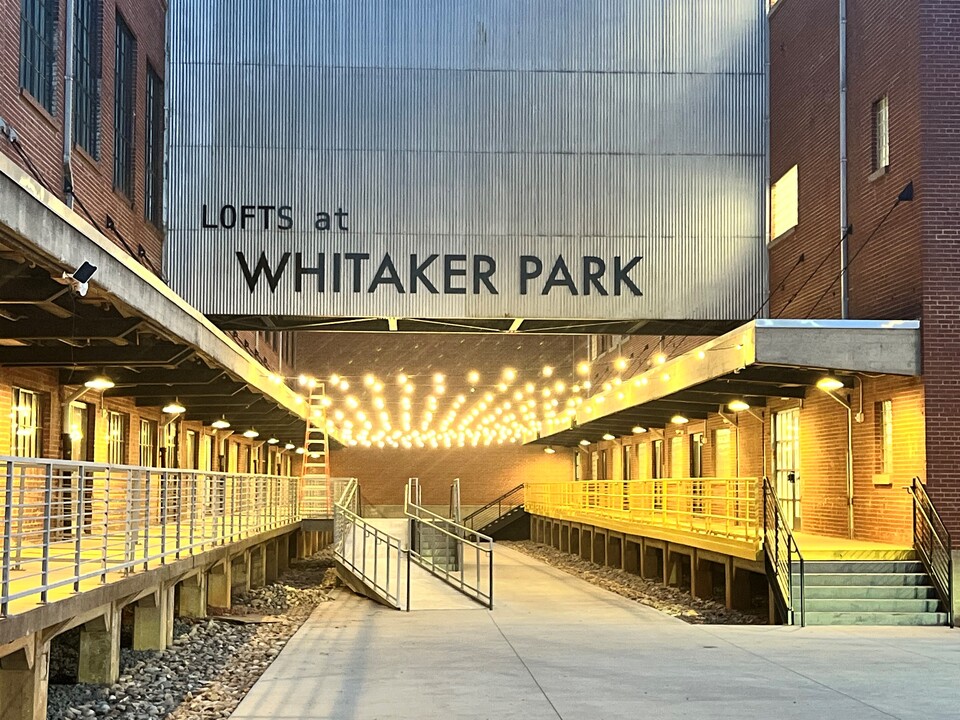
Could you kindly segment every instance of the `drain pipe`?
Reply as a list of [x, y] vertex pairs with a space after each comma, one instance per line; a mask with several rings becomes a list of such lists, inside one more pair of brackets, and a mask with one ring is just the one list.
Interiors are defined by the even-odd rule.
[[848, 160], [847, 141], [848, 137], [847, 118], [847, 0], [839, 0], [839, 113], [840, 157], [840, 227], [841, 239], [840, 254], [841, 276], [840, 280], [841, 302], [841, 319], [849, 319], [849, 276], [848, 269], [849, 247], [849, 234], [847, 230], [849, 225], [848, 180]]
[[66, 204], [72, 209], [74, 204], [72, 158], [72, 152], [74, 128], [74, 111], [75, 57], [74, 51], [75, 37], [75, 0], [66, 0], [65, 50], [63, 128], [63, 185]]

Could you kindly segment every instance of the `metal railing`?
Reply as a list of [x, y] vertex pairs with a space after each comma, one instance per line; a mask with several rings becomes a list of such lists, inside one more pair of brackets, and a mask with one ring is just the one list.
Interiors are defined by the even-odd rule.
[[[412, 477], [407, 485], [405, 496], [405, 514], [410, 520], [410, 554], [414, 562], [462, 593], [491, 609], [493, 605], [493, 540], [489, 537], [434, 513], [422, 507], [419, 481]], [[437, 563], [434, 554], [454, 562]], [[443, 544], [444, 553], [436, 553], [438, 541]]]
[[463, 519], [462, 524], [472, 529], [481, 529], [489, 525], [515, 509], [524, 506], [524, 485], [521, 484], [503, 494], [467, 516]]
[[600, 523], [604, 520], [615, 520], [623, 529], [641, 534], [651, 527], [677, 530], [687, 533], [747, 542], [759, 549], [760, 525], [758, 514], [758, 484], [756, 478], [664, 478], [632, 481], [583, 481], [548, 483], [529, 483], [525, 485], [524, 508], [533, 514], [562, 519], [574, 519]]
[[805, 575], [804, 562], [774, 488], [766, 476], [763, 480], [763, 519], [765, 556], [768, 578], [774, 591], [775, 600], [786, 624], [805, 626]]
[[390, 535], [364, 520], [360, 515], [361, 507], [359, 484], [355, 478], [333, 482], [343, 488], [334, 507], [334, 554], [342, 565], [385, 602], [398, 609], [410, 609], [410, 553], [405, 549], [400, 539]]
[[334, 505], [342, 491], [342, 480], [331, 478], [325, 475], [304, 475], [300, 480], [300, 508], [303, 518], [310, 519], [328, 519], [334, 516]]
[[936, 589], [939, 598], [946, 611], [950, 627], [954, 627], [953, 602], [953, 566], [951, 537], [941, 520], [923, 484], [918, 477], [914, 477], [911, 486], [907, 488], [913, 498], [913, 529], [914, 547], [925, 567]]
[[54, 599], [58, 592], [78, 592], [137, 571], [146, 571], [174, 560], [294, 523], [299, 520], [298, 478], [128, 466], [58, 460], [0, 457], [4, 470], [2, 576], [0, 584], [0, 614], [5, 616]]

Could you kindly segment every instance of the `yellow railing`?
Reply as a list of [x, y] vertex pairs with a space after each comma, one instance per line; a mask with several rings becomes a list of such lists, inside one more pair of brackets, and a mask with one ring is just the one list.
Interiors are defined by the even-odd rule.
[[665, 478], [624, 482], [612, 481], [594, 481], [543, 483], [528, 483], [525, 487], [525, 509], [532, 514], [562, 519], [578, 519], [605, 526], [604, 520], [614, 521], [618, 528], [642, 534], [644, 528], [661, 528], [708, 535], [719, 538], [759, 543], [762, 529], [761, 507], [758, 499], [759, 481], [755, 478]]

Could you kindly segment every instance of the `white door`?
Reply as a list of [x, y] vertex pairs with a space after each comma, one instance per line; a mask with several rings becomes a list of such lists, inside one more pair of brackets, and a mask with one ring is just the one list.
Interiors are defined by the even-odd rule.
[[799, 429], [800, 413], [798, 408], [775, 412], [773, 430], [775, 483], [777, 496], [786, 516], [786, 522], [791, 529], [799, 529], [801, 520], [799, 470], [800, 458]]

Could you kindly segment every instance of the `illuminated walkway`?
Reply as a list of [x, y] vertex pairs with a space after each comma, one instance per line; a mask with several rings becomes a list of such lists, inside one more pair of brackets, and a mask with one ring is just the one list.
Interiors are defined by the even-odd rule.
[[854, 720], [880, 718], [956, 718], [956, 678], [960, 672], [960, 632], [942, 628], [829, 628], [693, 626], [607, 592], [515, 552], [498, 547], [495, 610], [447, 610], [401, 613], [345, 593], [336, 603], [322, 604], [239, 706], [233, 718], [323, 718], [377, 720], [408, 718], [504, 718], [581, 720], [776, 717], [782, 719]]

